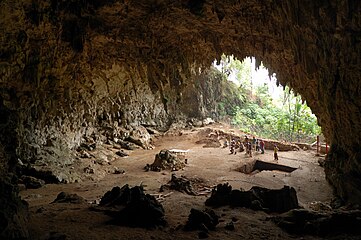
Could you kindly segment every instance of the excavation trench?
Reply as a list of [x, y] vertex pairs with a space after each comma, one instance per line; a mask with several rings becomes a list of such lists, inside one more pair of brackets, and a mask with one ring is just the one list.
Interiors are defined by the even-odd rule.
[[263, 171], [273, 171], [275, 170], [289, 173], [292, 172], [297, 169], [292, 167], [275, 163], [272, 163], [259, 160], [254, 160], [256, 161], [253, 161], [246, 163], [236, 170], [246, 174], [248, 174], [257, 173]]

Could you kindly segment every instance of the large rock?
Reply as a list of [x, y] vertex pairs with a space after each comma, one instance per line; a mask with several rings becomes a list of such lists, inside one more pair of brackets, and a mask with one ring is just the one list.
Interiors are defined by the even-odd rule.
[[72, 203], [77, 204], [84, 203], [86, 202], [84, 198], [76, 194], [69, 193], [65, 192], [60, 192], [57, 196], [55, 200], [51, 203]]
[[338, 235], [342, 238], [342, 234], [353, 234], [357, 236], [361, 235], [361, 211], [357, 210], [351, 211], [335, 211], [327, 213], [321, 213], [312, 211], [308, 211], [304, 209], [295, 209], [281, 215], [277, 216], [271, 218], [275, 223], [283, 229], [290, 233], [295, 234], [303, 234], [318, 235], [324, 237], [334, 237]]
[[152, 144], [151, 143], [151, 136], [145, 127], [141, 126], [137, 126], [131, 131], [130, 135], [126, 140], [135, 144], [143, 148], [144, 149], [149, 149], [153, 148]]
[[231, 186], [227, 183], [223, 184], [219, 184], [213, 189], [210, 197], [205, 201], [205, 205], [207, 206], [211, 206], [218, 207], [228, 205], [230, 204], [230, 197], [232, 190], [232, 186]]
[[159, 171], [164, 169], [173, 170], [173, 171], [183, 169], [186, 165], [184, 160], [185, 159], [180, 157], [166, 149], [162, 149], [157, 155], [156, 153], [155, 159], [153, 163], [149, 165], [148, 163], [145, 167], [146, 171], [147, 170]]
[[122, 188], [118, 187], [114, 187], [112, 190], [107, 192], [101, 199], [100, 204], [99, 202], [100, 209], [110, 215], [113, 219], [110, 223], [130, 226], [137, 227], [150, 227], [163, 226], [167, 224], [164, 218], [164, 210], [162, 205], [152, 196], [148, 194], [145, 194], [143, 188], [140, 186], [136, 186], [130, 189], [128, 185], [124, 185]]
[[35, 189], [40, 188], [45, 185], [45, 181], [29, 176], [22, 176], [21, 181], [25, 186], [28, 189]]
[[203, 211], [196, 209], [192, 208], [190, 211], [190, 216], [189, 214], [188, 219], [184, 227], [184, 230], [188, 231], [197, 230], [208, 232], [208, 230], [215, 230], [215, 229], [219, 222], [219, 216], [217, 216], [213, 210], [209, 209], [207, 209]]
[[18, 193], [17, 183], [9, 182], [9, 179], [5, 179], [1, 176], [0, 181], [0, 237], [1, 239], [14, 240], [22, 240], [29, 239], [28, 224], [29, 213], [28, 212], [28, 206], [26, 202], [21, 200]]
[[215, 188], [214, 188], [210, 197], [206, 200], [205, 204], [208, 206], [212, 206], [217, 207], [227, 205], [234, 207], [243, 207], [250, 208], [254, 210], [262, 210], [268, 212], [276, 212], [281, 213], [286, 212], [292, 209], [299, 208], [298, 201], [295, 189], [292, 187], [285, 186], [281, 189], [270, 189], [254, 186], [249, 191], [239, 190], [232, 190], [232, 187], [227, 184], [220, 184]]

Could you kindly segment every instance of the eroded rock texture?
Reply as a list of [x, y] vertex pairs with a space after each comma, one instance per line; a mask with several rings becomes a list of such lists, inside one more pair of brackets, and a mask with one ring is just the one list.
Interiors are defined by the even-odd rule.
[[183, 117], [203, 117], [211, 112], [207, 109], [207, 96], [196, 91], [203, 83], [195, 75], [209, 66], [214, 59], [219, 59], [222, 53], [232, 54], [241, 59], [246, 56], [254, 56], [276, 74], [281, 84], [288, 85], [302, 95], [317, 116], [327, 139], [333, 146], [325, 166], [327, 177], [339, 195], [348, 202], [361, 203], [360, 183], [361, 179], [361, 136], [360, 55], [361, 2], [357, 0], [330, 0], [326, 1], [234, 0], [227, 1], [213, 0], [184, 0], [180, 1], [162, 0], [141, 0], [137, 1], [121, 0], [75, 0], [69, 1], [41, 0], [25, 0], [17, 1], [5, 0], [0, 2], [0, 141], [1, 170], [6, 171], [16, 164], [17, 157], [25, 163], [42, 161], [58, 166], [72, 161], [71, 149], [77, 147], [84, 137], [110, 127], [116, 136], [120, 126], [130, 129], [140, 124], [164, 127]]

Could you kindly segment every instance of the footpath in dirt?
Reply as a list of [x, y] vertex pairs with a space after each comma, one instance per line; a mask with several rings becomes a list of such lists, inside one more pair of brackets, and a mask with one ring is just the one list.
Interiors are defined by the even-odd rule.
[[[221, 146], [226, 138], [237, 136], [243, 138], [245, 134], [218, 124], [201, 128], [185, 130], [159, 135], [153, 139], [154, 148], [149, 150], [139, 149], [124, 151], [128, 156], [114, 157], [113, 161], [103, 165], [89, 165], [92, 156], [82, 159], [83, 164], [73, 167], [75, 171], [81, 171], [85, 166], [89, 166], [89, 171], [84, 171], [83, 181], [67, 184], [47, 184], [37, 189], [25, 189], [21, 191], [22, 198], [29, 203], [30, 215], [30, 233], [33, 239], [155, 239], [195, 239], [199, 238], [218, 239], [293, 239], [302, 236], [303, 239], [319, 239], [319, 236], [299, 235], [284, 231], [270, 218], [279, 214], [262, 209], [254, 210], [249, 208], [226, 205], [215, 207], [205, 205], [206, 200], [213, 195], [212, 191], [218, 184], [224, 184], [242, 194], [252, 188], [264, 189], [282, 189], [285, 185], [296, 191], [299, 207], [324, 213], [330, 210], [329, 204], [332, 198], [332, 190], [326, 181], [324, 172], [313, 150], [298, 149], [279, 152], [279, 161], [273, 161], [273, 150], [266, 149], [264, 154], [254, 153], [251, 158], [243, 152], [230, 153], [229, 148]], [[138, 213], [145, 205], [150, 207], [143, 210], [160, 216], [155, 220], [150, 216], [151, 221], [159, 221], [158, 226], [148, 226], [146, 220], [142, 221], [144, 226], [127, 226], [115, 223], [113, 215], [131, 216]], [[155, 160], [155, 156], [164, 149], [173, 150], [184, 163], [178, 169], [147, 169]], [[120, 149], [113, 149], [105, 144], [92, 152], [93, 157], [100, 151], [115, 155]], [[245, 168], [253, 168], [256, 161], [266, 163], [265, 170], [239, 171]], [[290, 171], [269, 170], [267, 163], [283, 165]], [[206, 219], [207, 223], [197, 222], [199, 218]], [[175, 180], [176, 184], [169, 181]], [[121, 218], [123, 222], [128, 220]], [[183, 191], [178, 189], [184, 187]]]

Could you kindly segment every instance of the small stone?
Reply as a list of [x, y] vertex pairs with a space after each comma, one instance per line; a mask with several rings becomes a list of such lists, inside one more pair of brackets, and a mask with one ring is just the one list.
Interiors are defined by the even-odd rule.
[[80, 157], [83, 158], [91, 158], [91, 156], [88, 152], [84, 151], [81, 151], [80, 153]]
[[89, 166], [87, 168], [86, 166], [83, 170], [84, 172], [90, 174], [94, 174], [94, 169]]
[[46, 209], [44, 207], [40, 207], [40, 208], [36, 210], [36, 213], [43, 213]]
[[117, 150], [116, 155], [117, 155], [121, 157], [125, 157], [130, 155], [126, 153], [122, 150], [118, 151]]
[[235, 230], [234, 224], [232, 220], [231, 222], [230, 222], [225, 225], [225, 229], [227, 230], [231, 230], [231, 231]]
[[124, 169], [120, 169], [116, 167], [114, 169], [114, 174], [124, 174], [125, 172], [125, 170]]

